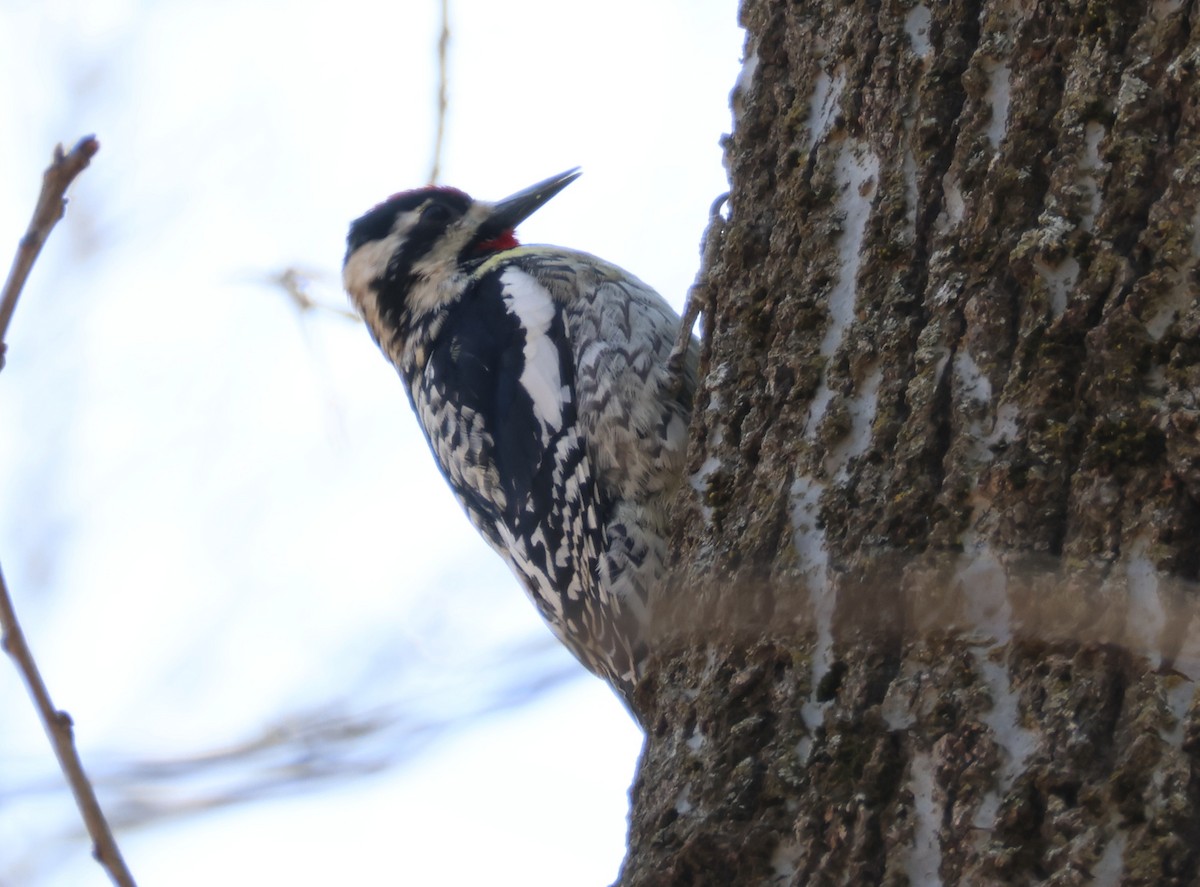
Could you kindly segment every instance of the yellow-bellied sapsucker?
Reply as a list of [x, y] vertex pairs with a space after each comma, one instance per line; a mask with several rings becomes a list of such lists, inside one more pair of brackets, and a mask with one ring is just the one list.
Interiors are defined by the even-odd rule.
[[588, 254], [551, 246], [519, 246], [513, 228], [580, 175], [576, 169], [544, 181], [495, 204], [475, 200], [459, 190], [432, 186], [396, 194], [352, 223], [344, 265], [344, 284], [379, 347], [398, 370], [437, 463], [474, 525], [512, 568], [557, 636], [588, 669], [608, 681], [628, 702], [647, 654], [645, 627], [648, 597], [663, 579], [666, 557], [666, 506], [681, 477], [696, 370], [696, 346], [692, 339], [677, 379], [667, 366], [681, 319], [656, 292], [631, 275]]

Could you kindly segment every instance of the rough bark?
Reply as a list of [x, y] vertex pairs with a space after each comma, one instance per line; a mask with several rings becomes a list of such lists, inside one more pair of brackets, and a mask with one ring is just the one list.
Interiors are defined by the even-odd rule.
[[732, 185], [728, 221], [702, 282], [708, 309], [703, 381], [693, 425], [692, 482], [679, 511], [677, 592], [656, 608], [656, 666], [638, 694], [650, 728], [637, 780], [623, 885], [1200, 884], [1200, 644], [1194, 638], [1200, 546], [1200, 0], [951, 0], [923, 5], [906, 0], [745, 0], [748, 67], [734, 95], [736, 122], [727, 146]]

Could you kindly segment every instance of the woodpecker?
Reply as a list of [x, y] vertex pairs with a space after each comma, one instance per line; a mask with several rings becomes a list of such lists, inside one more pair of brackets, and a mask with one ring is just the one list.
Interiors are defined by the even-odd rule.
[[630, 697], [647, 661], [647, 604], [665, 579], [667, 504], [681, 480], [697, 367], [697, 345], [692, 338], [676, 370], [667, 361], [679, 334], [680, 318], [658, 294], [631, 274], [587, 253], [551, 246], [521, 246], [514, 228], [579, 176], [575, 168], [494, 203], [477, 200], [454, 188], [431, 186], [398, 193], [351, 223], [343, 271], [346, 290], [377, 345], [397, 370], [437, 464], [474, 526], [509, 565], [558, 639], [592, 672], [607, 681], [634, 711]]

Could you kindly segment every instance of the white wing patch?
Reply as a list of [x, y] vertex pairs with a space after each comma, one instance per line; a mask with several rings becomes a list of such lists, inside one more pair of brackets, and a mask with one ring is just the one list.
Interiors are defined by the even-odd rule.
[[555, 306], [549, 293], [534, 277], [515, 267], [509, 267], [501, 275], [502, 292], [508, 311], [518, 318], [525, 332], [524, 365], [519, 382], [531, 398], [534, 415], [542, 426], [543, 438], [548, 438], [549, 432], [561, 430], [564, 401], [570, 396], [562, 384], [559, 365], [560, 355], [557, 347], [548, 334], [555, 314]]

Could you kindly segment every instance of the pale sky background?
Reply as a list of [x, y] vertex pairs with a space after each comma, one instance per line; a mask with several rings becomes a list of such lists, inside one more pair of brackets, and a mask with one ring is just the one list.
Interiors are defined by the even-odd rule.
[[[266, 278], [292, 265], [323, 279], [313, 295], [344, 307], [338, 276], [347, 222], [389, 194], [425, 182], [433, 138], [438, 3], [4, 0], [0, 14], [0, 261], [6, 265], [27, 222], [52, 145], [94, 131], [102, 145], [32, 276], [10, 332], [8, 366], [0, 376], [0, 562], [56, 703], [73, 715], [85, 764], [97, 776], [102, 799], [186, 808], [279, 772], [270, 753], [211, 772], [130, 785], [128, 764], [189, 758], [255, 740], [265, 729], [315, 713], [381, 727], [339, 746], [339, 762], [369, 772], [210, 811], [166, 818], [121, 834], [122, 847], [139, 884], [609, 884], [623, 856], [627, 799], [641, 738], [614, 696], [555, 646], [513, 578], [474, 533], [436, 472], [396, 376], [360, 327], [329, 314], [299, 314]], [[726, 188], [718, 139], [731, 128], [727, 97], [738, 73], [742, 37], [733, 0], [611, 0], [603, 5], [544, 0], [451, 0], [450, 108], [441, 179], [492, 200], [578, 164], [586, 174], [519, 229], [523, 240], [583, 248], [631, 270], [679, 306], [694, 275], [709, 203]], [[16, 671], [0, 661], [0, 887], [108, 884], [78, 835], [77, 816]], [[530, 704], [503, 704], [545, 680], [554, 685]]]

